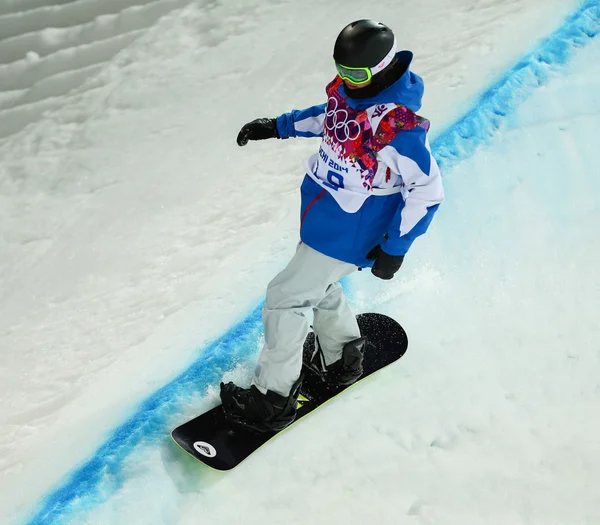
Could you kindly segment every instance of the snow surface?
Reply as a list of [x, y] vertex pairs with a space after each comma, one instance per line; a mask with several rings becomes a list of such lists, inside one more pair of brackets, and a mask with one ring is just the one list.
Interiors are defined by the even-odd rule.
[[[189, 3], [189, 0], [49, 0], [36, 0], [22, 1], [6, 0], [0, 7], [0, 94], [0, 139], [16, 132], [38, 119], [46, 111], [60, 107], [72, 100], [72, 92], [83, 85], [85, 81], [94, 76], [124, 47], [130, 44], [163, 16]], [[90, 85], [84, 86], [83, 91], [89, 90]]]
[[[510, 105], [497, 110], [503, 128], [470, 158], [459, 150], [445, 168], [447, 199], [427, 236], [415, 244], [398, 280], [383, 284], [364, 272], [346, 283], [357, 311], [378, 310], [398, 318], [410, 333], [411, 349], [400, 364], [321, 411], [226, 476], [206, 471], [170, 444], [164, 430], [217, 402], [215, 386], [223, 375], [247, 382], [260, 341], [258, 303], [270, 278], [288, 261], [297, 240], [300, 162], [319, 142], [304, 140], [234, 146], [237, 130], [247, 120], [319, 103], [334, 71], [330, 56], [335, 35], [346, 22], [366, 15], [387, 21], [416, 54], [413, 68], [426, 79], [425, 114], [439, 132], [471, 107], [476, 96], [579, 5], [573, 1], [427, 1], [406, 11], [388, 0], [367, 11], [362, 2], [192, 2], [181, 10], [176, 2], [74, 1], [47, 6], [36, 0], [1, 5], [0, 11], [0, 184], [0, 424], [0, 520], [9, 524], [26, 520], [44, 493], [34, 523], [347, 523], [600, 523], [599, 367], [599, 175], [594, 158], [600, 103], [598, 96], [598, 41], [577, 52], [573, 60], [512, 113]], [[185, 380], [158, 390], [196, 361]]]

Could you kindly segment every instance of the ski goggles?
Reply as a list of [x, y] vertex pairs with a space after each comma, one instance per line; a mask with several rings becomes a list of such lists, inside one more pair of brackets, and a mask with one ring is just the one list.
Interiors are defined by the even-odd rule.
[[371, 80], [374, 75], [382, 71], [391, 63], [395, 56], [397, 47], [395, 39], [393, 45], [388, 53], [378, 64], [373, 67], [351, 67], [345, 66], [339, 63], [336, 63], [336, 68], [339, 75], [343, 80], [347, 80], [357, 85], [365, 84]]
[[338, 72], [338, 74], [343, 80], [347, 80], [353, 83], [358, 85], [366, 83], [371, 80], [373, 74], [370, 68], [351, 68], [340, 64], [336, 64], [336, 68]]

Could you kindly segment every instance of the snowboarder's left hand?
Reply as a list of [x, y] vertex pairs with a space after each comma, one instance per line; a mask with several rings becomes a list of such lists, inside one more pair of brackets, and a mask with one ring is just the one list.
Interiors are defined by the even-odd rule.
[[260, 118], [244, 125], [237, 136], [237, 142], [239, 146], [245, 146], [249, 140], [262, 140], [272, 138], [279, 138], [279, 134], [277, 128], [277, 120], [273, 118]]
[[367, 254], [367, 259], [372, 260], [376, 260], [371, 270], [372, 274], [381, 279], [385, 280], [389, 280], [393, 278], [395, 273], [400, 269], [404, 259], [403, 255], [396, 256], [385, 253], [379, 244]]

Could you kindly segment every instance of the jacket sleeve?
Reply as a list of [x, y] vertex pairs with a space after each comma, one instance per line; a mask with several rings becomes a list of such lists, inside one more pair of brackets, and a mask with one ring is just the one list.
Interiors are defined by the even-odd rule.
[[292, 137], [322, 137], [325, 117], [325, 110], [326, 104], [321, 104], [301, 110], [293, 110], [289, 113], [284, 113], [277, 118], [277, 129], [281, 139], [286, 139]]
[[444, 197], [444, 192], [439, 169], [437, 164], [431, 153], [426, 131], [423, 127], [418, 126], [410, 130], [400, 132], [390, 144], [379, 151], [378, 155], [393, 172], [400, 175], [405, 185], [405, 205], [396, 212], [388, 233], [388, 238], [382, 246], [383, 250], [391, 255], [405, 255], [415, 239], [426, 232], [433, 217]]

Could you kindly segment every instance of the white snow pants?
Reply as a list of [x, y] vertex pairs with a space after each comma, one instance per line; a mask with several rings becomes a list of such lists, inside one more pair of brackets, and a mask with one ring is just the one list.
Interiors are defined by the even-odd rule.
[[356, 266], [327, 256], [301, 243], [287, 267], [272, 280], [268, 286], [262, 315], [265, 335], [265, 343], [257, 364], [253, 384], [263, 393], [269, 390], [285, 396], [289, 395], [292, 386], [301, 373], [303, 344], [309, 331], [311, 313], [313, 317], [313, 328], [323, 350], [326, 366], [341, 358], [343, 346], [348, 342], [360, 337], [360, 331], [354, 314], [348, 305], [339, 280], [357, 270]]

